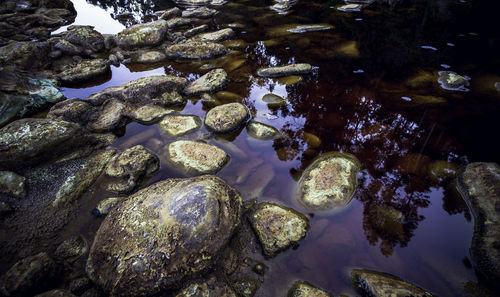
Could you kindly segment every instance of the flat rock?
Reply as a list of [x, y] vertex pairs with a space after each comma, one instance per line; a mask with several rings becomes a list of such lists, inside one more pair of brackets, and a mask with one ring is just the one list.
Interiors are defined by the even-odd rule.
[[105, 74], [110, 71], [109, 61], [105, 59], [95, 59], [93, 60], [85, 60], [75, 65], [75, 66], [65, 70], [58, 74], [58, 78], [64, 83], [68, 84], [72, 84], [84, 82], [88, 81]]
[[99, 52], [105, 49], [105, 41], [103, 35], [97, 31], [91, 26], [73, 26], [68, 27], [68, 31], [64, 34], [63, 39], [68, 42], [81, 48], [90, 50], [93, 52]]
[[248, 135], [249, 135], [254, 138], [261, 140], [272, 140], [278, 138], [282, 136], [279, 130], [272, 126], [252, 120], [248, 123], [246, 127]]
[[204, 24], [190, 29], [184, 32], [183, 35], [187, 38], [191, 37], [195, 35], [208, 30], [208, 25]]
[[205, 125], [210, 129], [217, 133], [227, 133], [235, 130], [245, 123], [249, 116], [249, 113], [247, 109], [243, 104], [239, 103], [230, 103], [215, 107], [207, 112], [204, 121]]
[[290, 208], [271, 203], [262, 203], [256, 206], [249, 218], [253, 228], [257, 235], [262, 245], [265, 256], [270, 257], [274, 257], [280, 252], [294, 245], [305, 236], [310, 224], [306, 216]]
[[471, 245], [471, 252], [477, 269], [483, 278], [495, 287], [500, 280], [500, 250], [498, 245], [498, 241], [500, 237], [500, 214], [499, 210], [500, 200], [500, 166], [495, 163], [476, 162], [468, 164], [460, 173], [458, 177], [458, 189], [471, 209], [474, 216], [474, 233]]
[[79, 235], [80, 236], [74, 236], [62, 242], [56, 249], [54, 253], [54, 256], [59, 259], [64, 260], [70, 263], [74, 262], [88, 251], [88, 244], [83, 236]]
[[363, 9], [363, 4], [353, 3], [352, 4], [348, 4], [342, 5], [337, 7], [338, 10], [346, 12], [350, 12], [361, 11], [362, 7]]
[[120, 193], [127, 193], [132, 191], [145, 177], [150, 175], [159, 169], [160, 165], [160, 160], [156, 155], [141, 145], [137, 145], [131, 148], [130, 148], [115, 156], [114, 160], [110, 162], [105, 171], [106, 175], [113, 178], [113, 181], [108, 184], [107, 189], [110, 191]]
[[287, 102], [284, 98], [275, 94], [270, 93], [263, 96], [262, 99], [263, 102], [267, 103], [267, 106], [272, 109], [280, 108], [281, 107], [286, 106]]
[[134, 25], [125, 29], [116, 35], [116, 42], [119, 47], [128, 48], [151, 46], [157, 45], [165, 40], [169, 26], [165, 20], [159, 20], [157, 21]]
[[179, 136], [187, 134], [199, 129], [201, 127], [202, 123], [201, 119], [197, 116], [193, 115], [173, 115], [171, 116], [167, 116], [163, 118], [159, 125], [161, 130], [165, 132], [171, 136]]
[[25, 178], [19, 175], [14, 172], [8, 171], [0, 171], [0, 192], [8, 194], [19, 197], [25, 196], [26, 192], [25, 191]]
[[172, 58], [183, 59], [200, 60], [204, 60], [213, 59], [227, 54], [227, 49], [223, 45], [215, 43], [208, 42], [194, 41], [190, 41], [185, 43], [173, 45], [168, 47], [165, 52], [166, 52], [167, 57]]
[[313, 24], [310, 25], [298, 25], [292, 28], [287, 29], [287, 31], [294, 33], [300, 33], [311, 32], [329, 30], [335, 28], [331, 25]]
[[447, 90], [462, 91], [469, 91], [466, 87], [470, 85], [469, 80], [468, 78], [457, 74], [457, 73], [450, 71], [441, 71], [439, 72], [438, 73], [439, 77], [438, 78], [438, 82], [441, 86], [442, 88]]
[[293, 75], [298, 75], [307, 74], [312, 72], [312, 66], [308, 64], [300, 63], [302, 64], [295, 64], [284, 66], [275, 67], [267, 68], [262, 68], [258, 70], [257, 75], [263, 77], [281, 77]]
[[218, 177], [207, 175], [199, 177], [183, 179], [168, 179], [152, 185], [134, 194], [111, 210], [102, 223], [95, 237], [87, 263], [87, 271], [90, 278], [114, 296], [124, 296], [153, 295], [162, 290], [178, 288], [184, 279], [195, 276], [210, 268], [232, 235], [233, 231], [240, 221], [242, 200], [238, 193]]
[[432, 297], [433, 295], [419, 287], [416, 286], [405, 281], [400, 278], [387, 273], [361, 269], [353, 269], [351, 272], [351, 280], [356, 289], [362, 294], [366, 294], [369, 296], [379, 297], [392, 296], [411, 296]]
[[155, 63], [160, 62], [166, 59], [166, 55], [163, 53], [159, 51], [147, 51], [145, 52], [140, 52], [136, 57], [134, 60], [137, 63]]
[[318, 288], [307, 282], [303, 281], [298, 281], [293, 284], [293, 286], [289, 289], [287, 297], [333, 297], [333, 295], [323, 290]]
[[221, 149], [215, 146], [201, 142], [186, 140], [181, 140], [171, 143], [168, 147], [168, 159], [177, 167], [187, 174], [191, 175], [193, 174], [202, 174], [215, 173], [222, 169], [229, 160], [229, 155]]
[[174, 7], [174, 8], [169, 9], [161, 12], [160, 16], [159, 18], [165, 20], [174, 17], [180, 16], [182, 12], [178, 7]]
[[208, 8], [203, 6], [201, 7], [193, 8], [189, 8], [183, 11], [182, 12], [182, 17], [187, 18], [209, 18], [217, 14], [218, 12], [217, 10]]
[[204, 42], [213, 42], [211, 43], [221, 42], [226, 40], [234, 36], [235, 35], [234, 31], [230, 28], [226, 28], [214, 32], [204, 33], [193, 37], [193, 40]]
[[193, 297], [197, 296], [210, 297], [237, 297], [236, 293], [234, 292], [232, 288], [223, 281], [218, 281], [215, 277], [203, 282], [199, 282], [193, 283], [189, 285], [180, 291], [175, 297]]
[[352, 200], [357, 188], [357, 174], [361, 167], [360, 163], [355, 156], [348, 154], [336, 152], [329, 152], [321, 155], [311, 164], [305, 170], [299, 182], [297, 194], [298, 201], [305, 207], [310, 210], [317, 211], [333, 209], [347, 205]]
[[136, 109], [130, 113], [130, 117], [134, 120], [143, 123], [149, 123], [157, 120], [163, 117], [168, 114], [174, 113], [174, 110], [169, 108], [165, 108], [161, 106], [152, 104], [140, 107]]
[[196, 80], [189, 84], [184, 90], [185, 94], [190, 95], [198, 95], [204, 93], [212, 93], [221, 89], [226, 85], [227, 81], [227, 73], [222, 69], [215, 69], [210, 71]]

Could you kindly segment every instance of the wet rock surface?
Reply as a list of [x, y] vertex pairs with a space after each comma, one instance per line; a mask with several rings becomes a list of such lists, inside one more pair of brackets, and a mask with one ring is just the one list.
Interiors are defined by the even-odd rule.
[[353, 269], [351, 272], [351, 280], [356, 289], [362, 294], [366, 294], [370, 296], [413, 296], [432, 297], [433, 295], [419, 287], [405, 281], [400, 278], [387, 273], [384, 273], [375, 271], [359, 269]]
[[157, 45], [163, 41], [166, 37], [168, 26], [167, 21], [163, 20], [147, 23], [134, 25], [128, 28], [117, 34], [116, 38], [116, 42], [118, 46], [125, 48], [132, 48], [137, 47], [152, 46]]
[[[152, 295], [163, 289], [179, 287], [181, 281], [197, 274], [211, 267], [222, 247], [227, 243], [239, 221], [241, 213], [241, 198], [237, 192], [216, 176], [201, 176], [201, 177], [182, 179], [169, 179], [152, 185], [136, 193], [112, 210], [105, 219], [98, 231], [87, 262], [87, 270], [90, 278], [114, 295]], [[108, 257], [114, 260], [109, 262]]]
[[249, 218], [263, 248], [264, 254], [268, 257], [274, 257], [280, 252], [289, 248], [297, 244], [299, 240], [304, 238], [309, 227], [309, 223], [306, 216], [290, 208], [271, 203], [262, 203], [256, 206]]
[[54, 253], [55, 257], [69, 262], [73, 262], [85, 254], [88, 250], [88, 246], [87, 242], [83, 236], [79, 235], [80, 236], [75, 236], [61, 243], [57, 248]]
[[74, 295], [70, 292], [66, 290], [60, 289], [57, 289], [49, 291], [36, 295], [35, 297], [73, 297], [76, 295]]
[[243, 125], [248, 118], [249, 114], [247, 108], [243, 104], [239, 103], [230, 103], [228, 104], [220, 105], [208, 111], [205, 117], [204, 122], [207, 127], [217, 133], [227, 133], [233, 131], [237, 129]]
[[227, 73], [222, 69], [215, 69], [210, 71], [196, 80], [191, 83], [185, 88], [184, 92], [188, 95], [198, 95], [204, 93], [212, 93], [221, 89], [226, 85], [227, 81]]
[[93, 60], [86, 60], [79, 63], [75, 66], [61, 72], [58, 76], [61, 81], [66, 84], [74, 84], [83, 82], [88, 81], [105, 74], [110, 71], [110, 68], [108, 60], [102, 59], [97, 59]]
[[298, 281], [293, 284], [293, 285], [288, 292], [288, 297], [332, 297], [333, 295], [323, 290], [313, 286], [313, 285], [307, 282], [303, 281]]
[[201, 60], [207, 60], [219, 57], [227, 54], [227, 50], [224, 46], [220, 44], [207, 42], [197, 41], [191, 41], [186, 43], [173, 45], [166, 48], [165, 52], [167, 56], [172, 59], [178, 59]]
[[113, 161], [106, 168], [105, 173], [107, 176], [112, 177], [112, 181], [107, 186], [107, 190], [118, 193], [129, 193], [146, 177], [158, 170], [160, 166], [160, 160], [156, 155], [141, 145], [137, 145], [124, 151], [115, 157]]
[[25, 196], [25, 178], [19, 175], [14, 172], [6, 171], [0, 171], [0, 192], [8, 194], [19, 197]]
[[110, 197], [112, 198], [107, 198], [99, 202], [95, 209], [93, 210], [93, 214], [97, 216], [103, 216], [108, 214], [114, 206], [115, 206], [123, 199], [119, 197]]
[[189, 175], [215, 173], [222, 169], [229, 160], [228, 154], [221, 149], [215, 146], [201, 142], [186, 140], [179, 140], [172, 143], [168, 146], [168, 160], [182, 171]]
[[474, 226], [474, 233], [471, 245], [471, 251], [478, 269], [482, 277], [494, 286], [498, 287], [498, 282], [500, 279], [500, 251], [498, 244], [498, 240], [500, 237], [500, 213], [498, 210], [500, 203], [500, 166], [495, 163], [487, 163], [477, 162], [468, 164], [460, 173], [458, 178], [459, 184], [459, 190], [471, 209], [475, 219]]
[[275, 94], [270, 93], [263, 96], [262, 99], [263, 102], [267, 103], [268, 107], [272, 109], [279, 108], [285, 106], [286, 106], [287, 102], [284, 98]]
[[450, 71], [441, 71], [437, 74], [439, 74], [438, 81], [442, 88], [449, 90], [467, 91], [468, 89], [465, 87], [469, 86], [469, 79], [454, 72]]
[[197, 116], [191, 115], [174, 115], [170, 116], [165, 116], [159, 124], [161, 130], [165, 132], [171, 136], [179, 136], [187, 134], [199, 129], [201, 127], [202, 123], [201, 119]]
[[217, 10], [208, 8], [201, 6], [203, 7], [193, 8], [189, 8], [183, 11], [182, 12], [182, 17], [187, 18], [209, 18], [217, 14]]
[[351, 200], [357, 188], [357, 174], [360, 168], [360, 164], [356, 157], [349, 154], [345, 154], [336, 152], [322, 153], [304, 172], [301, 178], [298, 186], [297, 197], [298, 201], [306, 208], [312, 210], [329, 210], [347, 205]]
[[298, 75], [307, 74], [312, 72], [312, 66], [308, 64], [300, 63], [302, 64], [293, 64], [285, 66], [273, 67], [267, 68], [263, 68], [258, 70], [257, 75], [263, 77], [281, 77], [293, 75]]
[[247, 132], [250, 136], [260, 140], [271, 140], [276, 139], [282, 137], [282, 134], [276, 128], [269, 125], [252, 120], [246, 125]]
[[213, 42], [213, 43], [217, 42], [221, 42], [226, 40], [234, 36], [235, 35], [234, 31], [230, 28], [225, 28], [227, 29], [222, 29], [218, 31], [214, 32], [205, 33], [198, 35], [192, 39], [194, 40], [204, 42]]
[[199, 282], [193, 283], [188, 286], [179, 292], [175, 297], [220, 297], [236, 297], [237, 295], [230, 286], [223, 282], [219, 281], [215, 278], [212, 278], [205, 282]]

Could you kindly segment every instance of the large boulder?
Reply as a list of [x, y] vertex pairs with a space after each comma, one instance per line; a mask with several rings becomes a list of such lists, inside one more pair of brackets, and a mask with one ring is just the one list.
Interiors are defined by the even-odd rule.
[[64, 40], [84, 49], [90, 50], [93, 52], [98, 52], [103, 51], [105, 47], [104, 38], [102, 34], [97, 31], [91, 26], [78, 26], [74, 25], [68, 27], [68, 31], [64, 35]]
[[157, 45], [164, 41], [166, 37], [167, 33], [168, 27], [167, 21], [163, 20], [158, 20], [158, 21], [134, 25], [130, 27], [125, 29], [116, 35], [116, 42], [119, 47], [128, 48], [151, 46]]
[[164, 289], [176, 288], [186, 279], [195, 276], [211, 267], [228, 241], [240, 220], [242, 199], [237, 192], [218, 177], [208, 175], [199, 177], [183, 179], [170, 179], [159, 182], [139, 191], [112, 209], [101, 225], [95, 237], [87, 263], [87, 271], [90, 278], [114, 296], [146, 296], [153, 295]]
[[354, 156], [349, 154], [336, 152], [330, 152], [323, 154], [307, 167], [302, 176], [299, 182], [297, 194], [298, 201], [305, 207], [310, 210], [316, 211], [329, 210], [347, 205], [352, 200], [357, 188], [357, 175], [361, 166], [359, 160]]
[[474, 233], [471, 245], [471, 250], [474, 261], [481, 276], [494, 286], [499, 287], [500, 275], [500, 213], [499, 209], [500, 205], [500, 166], [495, 163], [476, 162], [469, 164], [460, 173], [458, 177], [458, 185], [459, 190], [469, 206], [474, 216]]
[[249, 117], [249, 113], [247, 108], [243, 104], [239, 103], [230, 103], [215, 107], [207, 112], [204, 122], [207, 127], [217, 133], [227, 133], [235, 130], [242, 126], [246, 121]]
[[190, 41], [185, 43], [172, 45], [166, 48], [166, 53], [167, 57], [175, 59], [205, 60], [212, 59], [222, 56], [227, 54], [227, 49], [223, 45], [215, 43], [198, 41]]
[[226, 85], [227, 81], [227, 73], [222, 69], [215, 69], [210, 71], [196, 80], [191, 83], [185, 88], [184, 92], [188, 95], [198, 95], [204, 93], [212, 93], [217, 91], [221, 89]]

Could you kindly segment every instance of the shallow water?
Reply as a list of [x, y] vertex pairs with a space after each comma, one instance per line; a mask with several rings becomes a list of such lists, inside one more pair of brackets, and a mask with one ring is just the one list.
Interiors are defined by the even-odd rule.
[[[208, 24], [214, 29], [232, 26], [240, 43], [228, 57], [207, 62], [230, 70], [230, 62], [245, 59], [245, 64], [229, 73], [230, 82], [225, 90], [240, 95], [244, 104], [251, 110], [254, 119], [274, 126], [289, 135], [293, 141], [286, 144], [252, 139], [244, 129], [226, 137], [212, 137], [204, 127], [198, 132], [182, 137], [190, 139], [202, 138], [228, 152], [232, 160], [217, 174], [241, 192], [244, 199], [257, 198], [263, 201], [276, 201], [308, 214], [295, 200], [294, 193], [300, 175], [316, 156], [329, 151], [347, 152], [356, 155], [363, 165], [359, 178], [359, 188], [352, 202], [344, 209], [335, 212], [310, 214], [311, 229], [298, 248], [284, 252], [265, 264], [270, 267], [258, 296], [283, 296], [296, 279], [306, 280], [337, 295], [343, 293], [354, 295], [348, 276], [349, 268], [366, 268], [391, 273], [416, 284], [440, 296], [461, 296], [464, 282], [478, 280], [470, 264], [469, 249], [473, 231], [473, 219], [451, 182], [439, 184], [433, 183], [424, 167], [434, 160], [445, 160], [460, 165], [475, 161], [500, 162], [495, 130], [500, 126], [500, 94], [492, 85], [500, 79], [498, 52], [500, 48], [499, 37], [489, 23], [493, 13], [483, 10], [478, 1], [404, 1], [393, 6], [375, 3], [358, 12], [341, 12], [335, 8], [342, 2], [298, 1], [287, 14], [279, 14], [269, 8], [272, 2], [237, 0], [216, 8], [221, 12]], [[134, 16], [121, 22], [129, 24], [146, 19], [156, 10], [172, 7], [174, 3], [163, 1], [130, 1], [131, 6], [109, 1], [92, 1], [74, 0], [78, 15], [75, 23], [93, 25], [102, 33], [116, 33], [125, 27], [110, 16], [132, 10]], [[103, 89], [149, 75], [172, 74], [194, 79], [202, 73], [199, 68], [203, 63], [167, 61], [161, 64], [112, 67], [112, 75], [79, 88], [63, 88], [65, 96], [84, 98]], [[163, 148], [175, 139], [163, 135], [157, 125], [130, 123], [113, 146], [121, 150], [140, 143], [162, 156]], [[255, 74], [259, 67], [308, 62], [317, 68], [296, 85], [287, 86], [282, 80], [257, 78]], [[450, 70], [471, 78], [468, 92], [441, 89], [437, 81], [412, 88], [407, 81], [419, 73], [443, 71]], [[101, 220], [93, 219], [89, 212], [100, 200], [110, 195], [96, 187], [82, 199], [81, 214], [65, 230], [69, 235], [79, 231], [91, 239]], [[375, 205], [391, 205], [405, 215], [404, 233], [395, 235], [375, 227], [371, 210]], [[292, 24], [319, 24], [331, 24], [335, 29], [317, 32], [287, 33], [277, 29]], [[261, 99], [268, 92], [287, 98], [287, 105], [277, 110], [270, 110]], [[180, 113], [203, 116], [208, 109], [198, 100], [190, 100]], [[162, 158], [162, 168], [146, 184], [182, 175], [170, 169]], [[417, 101], [423, 96], [441, 97], [440, 103], [422, 104]], [[308, 139], [307, 132], [322, 139], [319, 145]]]

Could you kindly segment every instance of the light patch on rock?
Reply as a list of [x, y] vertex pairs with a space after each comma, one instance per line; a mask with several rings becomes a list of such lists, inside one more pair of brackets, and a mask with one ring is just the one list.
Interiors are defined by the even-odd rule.
[[226, 152], [215, 146], [205, 143], [187, 140], [180, 140], [172, 143], [168, 146], [168, 156], [170, 161], [175, 165], [181, 167], [188, 174], [192, 173], [199, 174], [217, 173], [228, 161], [229, 157]]
[[171, 116], [167, 116], [161, 121], [159, 125], [161, 130], [165, 131], [168, 134], [172, 136], [179, 136], [187, 134], [200, 128], [202, 123], [201, 119], [197, 116], [193, 115], [173, 115]]

